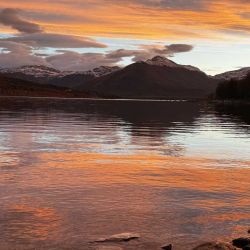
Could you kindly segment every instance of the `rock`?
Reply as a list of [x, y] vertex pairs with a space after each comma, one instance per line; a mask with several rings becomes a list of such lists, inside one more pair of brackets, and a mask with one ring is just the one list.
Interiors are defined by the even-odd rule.
[[250, 250], [250, 245], [248, 245], [242, 248], [244, 250]]
[[220, 242], [208, 242], [194, 248], [192, 249], [195, 250], [235, 250], [237, 249], [233, 246], [229, 244]]
[[160, 247], [165, 250], [172, 250], [172, 244], [167, 245]]
[[250, 245], [250, 238], [238, 238], [232, 241], [233, 245], [239, 248], [242, 248], [248, 245]]
[[120, 234], [113, 235], [111, 236], [106, 238], [102, 238], [94, 242], [125, 242], [136, 239], [140, 238], [140, 235], [139, 234], [131, 233], [122, 233]]
[[250, 233], [250, 229], [249, 228], [248, 233]]

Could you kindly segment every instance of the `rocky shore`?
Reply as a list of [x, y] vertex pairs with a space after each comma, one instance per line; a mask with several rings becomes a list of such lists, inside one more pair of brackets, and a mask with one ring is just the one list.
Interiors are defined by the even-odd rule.
[[[123, 245], [118, 245], [120, 244], [138, 240], [142, 237], [138, 234], [134, 233], [122, 233], [120, 234], [112, 235], [108, 237], [99, 239], [96, 240], [91, 243], [96, 245], [96, 250], [123, 250], [127, 248]], [[241, 250], [239, 249], [246, 250], [250, 250], [250, 237], [243, 237], [235, 239], [234, 239], [229, 242], [216, 242], [218, 241], [211, 242], [207, 242], [193, 248], [189, 248], [187, 245], [187, 250]], [[169, 243], [166, 244], [161, 246], [159, 249], [168, 250], [178, 250], [175, 246]], [[109, 245], [112, 244], [112, 243], [117, 245]], [[247, 232], [250, 233], [250, 230]]]

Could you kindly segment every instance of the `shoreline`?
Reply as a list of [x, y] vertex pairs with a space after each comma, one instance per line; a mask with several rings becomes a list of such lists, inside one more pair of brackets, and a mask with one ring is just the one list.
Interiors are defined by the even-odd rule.
[[174, 98], [168, 98], [170, 99], [164, 98], [158, 98], [160, 99], [154, 98], [122, 98], [116, 97], [118, 98], [98, 97], [84, 97], [64, 96], [37, 96], [13, 95], [7, 96], [9, 95], [0, 95], [0, 99], [6, 99], [8, 98], [13, 99], [17, 98], [24, 99], [49, 99], [70, 100], [83, 100], [104, 101], [126, 101], [147, 102], [202, 102], [216, 104], [224, 104], [229, 105], [227, 104], [234, 105], [245, 104], [250, 105], [250, 100], [232, 100], [226, 99], [228, 100], [210, 99], [202, 99]]

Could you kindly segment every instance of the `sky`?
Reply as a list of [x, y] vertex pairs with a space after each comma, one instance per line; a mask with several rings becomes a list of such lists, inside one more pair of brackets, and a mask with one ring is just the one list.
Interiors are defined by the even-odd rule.
[[156, 55], [165, 56], [178, 63], [192, 65], [197, 67], [211, 75], [250, 66], [250, 0], [73, 0], [42, 0], [38, 1], [30, 0], [11, 0], [7, 1], [0, 1], [0, 68], [11, 68], [26, 65], [44, 65], [62, 70], [88, 70], [101, 65], [119, 65], [123, 66], [136, 61], [146, 60]]

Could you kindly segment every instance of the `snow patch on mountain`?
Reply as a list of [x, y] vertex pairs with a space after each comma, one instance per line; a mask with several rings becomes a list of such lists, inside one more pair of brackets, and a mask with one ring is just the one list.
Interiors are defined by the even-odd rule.
[[188, 70], [195, 71], [200, 71], [200, 69], [196, 67], [189, 65], [184, 65], [178, 64], [170, 60], [165, 57], [160, 56], [156, 56], [151, 59], [145, 61], [145, 63], [150, 64], [148, 65], [163, 66], [175, 68], [184, 68]]

